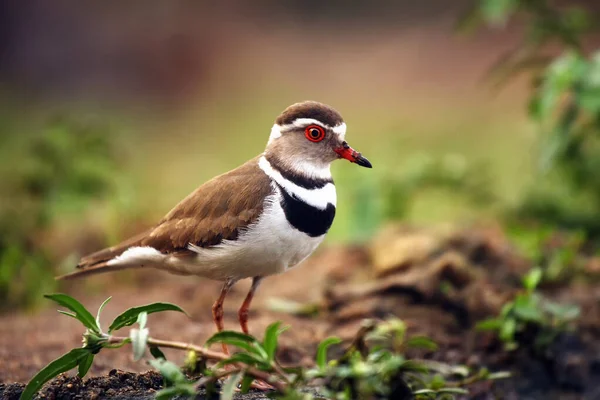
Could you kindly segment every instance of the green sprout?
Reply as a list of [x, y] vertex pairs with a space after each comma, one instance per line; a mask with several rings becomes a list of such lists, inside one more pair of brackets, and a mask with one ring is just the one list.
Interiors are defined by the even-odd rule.
[[127, 343], [134, 343], [134, 348], [139, 347], [136, 341], [141, 338], [140, 334], [134, 338], [125, 338], [116, 342], [112, 340], [111, 333], [124, 327], [132, 325], [141, 318], [145, 325], [145, 318], [148, 314], [165, 311], [176, 311], [185, 313], [180, 307], [169, 303], [155, 303], [129, 309], [116, 317], [109, 327], [107, 333], [103, 332], [100, 322], [101, 309], [110, 301], [110, 297], [102, 303], [95, 318], [78, 300], [64, 294], [52, 294], [44, 296], [70, 311], [59, 310], [60, 313], [79, 320], [86, 329], [83, 335], [83, 346], [72, 350], [50, 363], [33, 377], [25, 388], [20, 398], [24, 400], [32, 399], [46, 382], [60, 374], [68, 371], [77, 367], [79, 376], [83, 378], [87, 373], [93, 362], [95, 356], [104, 348], [119, 347]]
[[[255, 385], [269, 385], [272, 389], [271, 397], [281, 399], [311, 400], [319, 397], [306, 391], [306, 387], [318, 387], [319, 396], [342, 400], [377, 397], [396, 398], [401, 395], [409, 395], [417, 399], [450, 399], [468, 392], [465, 386], [483, 380], [507, 378], [505, 373], [490, 374], [487, 370], [472, 371], [465, 367], [424, 360], [410, 360], [402, 353], [405, 349], [420, 348], [435, 352], [437, 345], [424, 336], [406, 337], [406, 325], [400, 320], [366, 321], [350, 344], [335, 337], [328, 337], [317, 346], [314, 368], [283, 367], [277, 359], [278, 339], [288, 328], [276, 322], [267, 327], [262, 341], [250, 335], [232, 331], [222, 331], [215, 334], [202, 346], [152, 338], [147, 324], [148, 314], [166, 311], [184, 312], [180, 307], [167, 303], [155, 303], [129, 309], [114, 319], [105, 333], [100, 324], [101, 311], [110, 298], [100, 305], [96, 318], [78, 301], [62, 293], [45, 296], [69, 310], [59, 312], [80, 321], [85, 328], [82, 347], [74, 349], [46, 366], [29, 382], [21, 396], [25, 400], [32, 399], [45, 383], [60, 374], [77, 367], [79, 376], [84, 377], [90, 369], [96, 354], [105, 349], [115, 349], [130, 343], [135, 360], [143, 359], [148, 349], [153, 358], [147, 362], [162, 374], [165, 387], [156, 393], [156, 399], [187, 398], [195, 397], [200, 388], [204, 388], [208, 395], [216, 394], [218, 387], [221, 400], [231, 400], [236, 392], [246, 393]], [[169, 348], [187, 351], [187, 362], [201, 367], [200, 376], [193, 378], [185, 374], [179, 366], [167, 360], [160, 348]], [[236, 347], [238, 351], [230, 355], [211, 351], [208, 347], [214, 344], [224, 344]], [[126, 337], [114, 336], [116, 330], [135, 325]], [[339, 358], [329, 359], [327, 354], [336, 346]]]
[[522, 280], [523, 290], [511, 301], [505, 304], [501, 310], [499, 316], [481, 321], [477, 325], [477, 329], [483, 331], [493, 331], [504, 344], [505, 349], [510, 351], [518, 348], [520, 344], [528, 344], [529, 338], [527, 333], [534, 332], [533, 344], [535, 349], [541, 351], [553, 342], [556, 337], [567, 329], [570, 323], [579, 316], [580, 310], [578, 306], [568, 305], [562, 305], [551, 301], [535, 290], [542, 279], [542, 270], [534, 267]]

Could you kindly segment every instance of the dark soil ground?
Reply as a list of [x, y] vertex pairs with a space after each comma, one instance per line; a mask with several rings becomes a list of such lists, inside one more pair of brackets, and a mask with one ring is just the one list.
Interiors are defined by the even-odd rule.
[[[475, 368], [486, 367], [494, 371], [511, 371], [513, 375], [509, 380], [478, 384], [471, 388], [470, 399], [600, 399], [600, 289], [592, 283], [573, 280], [568, 285], [542, 289], [551, 297], [581, 304], [582, 316], [575, 330], [560, 336], [542, 356], [526, 346], [513, 353], [506, 353], [492, 336], [474, 331], [474, 323], [498, 312], [504, 302], [518, 290], [520, 277], [531, 265], [517, 254], [498, 229], [471, 229], [467, 231], [448, 233], [392, 227], [366, 246], [332, 247], [322, 250], [303, 265], [285, 274], [267, 279], [256, 296], [250, 318], [251, 332], [259, 337], [269, 323], [279, 320], [292, 327], [281, 336], [278, 357], [284, 365], [311, 365], [317, 342], [334, 334], [347, 341], [351, 340], [364, 318], [384, 318], [393, 314], [405, 321], [411, 334], [427, 335], [439, 344], [440, 349], [433, 353], [416, 355]], [[220, 288], [218, 283], [192, 278], [176, 277], [154, 271], [93, 278], [85, 282], [77, 282], [65, 289], [94, 311], [109, 294], [114, 297], [103, 312], [105, 324], [127, 307], [164, 300], [180, 305], [191, 315], [191, 319], [179, 313], [151, 314], [148, 325], [152, 337], [201, 344], [214, 332], [210, 308]], [[0, 398], [16, 399], [27, 381], [42, 367], [68, 350], [81, 344], [82, 329], [77, 321], [58, 314], [53, 307], [37, 313], [0, 316]], [[75, 398], [150, 398], [162, 385], [162, 379], [143, 362], [133, 362], [129, 349], [100, 352], [90, 371], [90, 378], [83, 381], [71, 375], [59, 377], [44, 388], [40, 397], [52, 399]], [[249, 282], [241, 282], [234, 289], [225, 303], [226, 328], [237, 329], [237, 310], [249, 286]], [[274, 303], [277, 299], [317, 305], [320, 311], [316, 317], [304, 317], [274, 310]], [[180, 352], [165, 351], [171, 360], [182, 362], [185, 355]], [[598, 260], [590, 258], [585, 266], [592, 272], [597, 270]], [[256, 393], [241, 398], [264, 398], [264, 394]]]

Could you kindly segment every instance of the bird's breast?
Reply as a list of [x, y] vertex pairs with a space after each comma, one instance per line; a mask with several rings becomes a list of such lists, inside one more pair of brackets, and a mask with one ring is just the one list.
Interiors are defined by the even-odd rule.
[[264, 212], [259, 221], [249, 233], [248, 237], [253, 237], [256, 242], [261, 242], [265, 254], [278, 264], [279, 273], [298, 264], [311, 255], [324, 239], [326, 233], [331, 225], [336, 208], [330, 203], [323, 209], [310, 206], [283, 190], [275, 187], [275, 192], [267, 201]]
[[[320, 203], [320, 207], [308, 203], [296, 194], [290, 192], [281, 186], [277, 185], [280, 205], [287, 221], [291, 227], [305, 234], [310, 237], [318, 237], [326, 234], [331, 226], [334, 219], [336, 210], [335, 203], [335, 198], [323, 198]], [[313, 189], [316, 191], [321, 189]]]

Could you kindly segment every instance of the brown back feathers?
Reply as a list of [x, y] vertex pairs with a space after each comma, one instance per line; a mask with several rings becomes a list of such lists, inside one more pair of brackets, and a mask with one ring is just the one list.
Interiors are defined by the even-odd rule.
[[[272, 192], [269, 178], [258, 166], [258, 156], [239, 167], [227, 173], [214, 178], [202, 185], [177, 205], [154, 227], [115, 246], [97, 252], [82, 258], [78, 265], [80, 269], [103, 267], [107, 261], [121, 254], [129, 248], [139, 246], [150, 246], [166, 254], [182, 255], [192, 252], [187, 248], [190, 243], [200, 247], [209, 247], [221, 243], [224, 239], [235, 240], [243, 229], [257, 220], [263, 210], [264, 199]], [[85, 275], [83, 271], [77, 271]]]

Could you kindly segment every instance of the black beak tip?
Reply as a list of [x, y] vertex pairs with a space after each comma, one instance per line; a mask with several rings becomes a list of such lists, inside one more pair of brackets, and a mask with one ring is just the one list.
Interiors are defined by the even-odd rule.
[[366, 168], [372, 168], [372, 165], [368, 159], [362, 156], [361, 156], [356, 160], [356, 164]]

